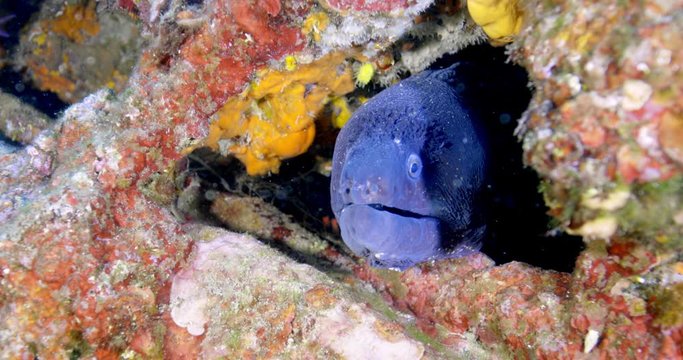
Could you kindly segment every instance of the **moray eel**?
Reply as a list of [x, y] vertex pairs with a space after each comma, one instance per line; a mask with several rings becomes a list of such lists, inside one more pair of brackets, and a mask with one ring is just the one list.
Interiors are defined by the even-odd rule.
[[487, 157], [485, 133], [478, 123], [478, 114], [467, 100], [468, 89], [477, 87], [475, 74], [482, 71], [475, 63], [461, 62], [444, 69], [424, 71], [382, 91], [358, 109], [340, 132], [335, 145], [331, 178], [331, 199], [332, 209], [339, 223], [343, 240], [354, 253], [365, 258], [371, 265], [402, 270], [420, 262], [442, 258], [463, 256], [479, 249], [486, 232], [485, 209], [482, 199], [485, 187]]

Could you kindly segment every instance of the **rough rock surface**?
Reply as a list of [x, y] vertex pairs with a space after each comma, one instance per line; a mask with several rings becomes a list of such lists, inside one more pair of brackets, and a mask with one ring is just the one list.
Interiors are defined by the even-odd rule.
[[125, 12], [108, 10], [101, 5], [99, 10], [97, 1], [89, 0], [43, 1], [40, 12], [22, 32], [20, 43], [12, 62], [15, 67], [24, 68], [35, 86], [40, 89], [55, 92], [63, 102], [72, 103], [79, 101], [89, 94], [102, 88], [108, 88], [118, 91], [123, 90], [137, 60], [142, 44], [142, 40], [139, 27]]
[[[121, 1], [117, 4], [138, 14], [146, 30], [160, 39], [145, 50], [127, 91], [115, 96], [105, 90], [84, 98], [23, 149], [0, 155], [0, 356], [10, 358], [92, 357], [106, 358], [219, 356], [239, 352], [246, 357], [305, 356], [353, 358], [357, 348], [343, 346], [371, 339], [409, 358], [459, 356], [510, 358], [681, 358], [683, 278], [680, 139], [681, 69], [680, 22], [682, 3], [674, 1], [647, 1], [641, 6], [628, 2], [528, 1], [524, 29], [511, 50], [515, 58], [526, 66], [537, 88], [536, 99], [520, 127], [528, 161], [547, 181], [544, 189], [558, 225], [585, 236], [587, 244], [572, 275], [540, 270], [518, 262], [497, 266], [482, 255], [422, 265], [402, 273], [375, 270], [349, 259], [334, 244], [303, 246], [310, 255], [340, 268], [332, 277], [292, 260], [250, 238], [216, 229], [178, 210], [177, 201], [191, 189], [192, 181], [176, 183], [176, 161], [208, 135], [210, 117], [231, 97], [241, 93], [257, 68], [280, 67], [288, 53], [315, 60], [330, 51], [359, 46], [366, 57], [380, 56], [412, 23], [412, 18], [429, 3], [390, 2], [390, 21], [365, 1], [330, 2], [321, 6], [311, 1], [204, 1], [201, 7], [163, 0]], [[280, 224], [269, 228], [273, 240], [308, 239], [271, 212], [262, 221]], [[334, 22], [316, 37], [302, 30], [309, 14], [324, 11]], [[374, 297], [358, 297], [356, 290], [371, 283], [395, 309]], [[413, 313], [415, 320], [397, 314], [395, 308]], [[344, 341], [334, 344], [328, 335], [335, 334]]]
[[174, 324], [187, 330], [186, 337], [200, 336], [200, 354], [202, 358], [232, 357], [239, 358], [271, 358], [277, 356], [296, 358], [341, 356], [348, 359], [395, 358], [414, 358], [433, 357], [425, 349], [425, 345], [407, 336], [402, 325], [385, 317], [367, 305], [359, 294], [353, 295], [347, 286], [332, 279], [309, 265], [301, 264], [249, 236], [230, 233], [213, 228], [204, 228], [191, 231], [211, 241], [195, 243], [192, 257], [186, 267], [175, 275], [170, 290], [170, 314]]
[[49, 120], [47, 116], [29, 105], [25, 104], [19, 99], [12, 95], [0, 92], [0, 133], [13, 141], [23, 144], [29, 144], [39, 132], [43, 130], [48, 126]]

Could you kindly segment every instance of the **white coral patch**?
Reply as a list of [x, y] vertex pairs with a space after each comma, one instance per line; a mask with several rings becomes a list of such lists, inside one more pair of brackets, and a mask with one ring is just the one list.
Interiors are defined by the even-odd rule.
[[81, 189], [88, 189], [93, 187], [94, 183], [92, 179], [83, 171], [79, 171], [72, 175], [71, 180], [75, 186]]
[[647, 83], [641, 80], [626, 80], [623, 86], [622, 91], [623, 98], [621, 103], [623, 108], [628, 111], [633, 111], [641, 109], [650, 98], [653, 92], [652, 87]]
[[355, 304], [346, 310], [340, 305], [325, 311], [317, 321], [315, 330], [318, 340], [321, 344], [330, 348], [347, 359], [421, 359], [424, 354], [424, 347], [418, 342], [400, 335], [395, 338], [379, 336], [376, 326], [377, 319], [369, 312]]
[[585, 337], [584, 342], [584, 347], [583, 351], [584, 353], [588, 353], [592, 351], [592, 350], [597, 344], [600, 336], [600, 332], [597, 331], [592, 329], [589, 329], [589, 330]]
[[616, 218], [612, 216], [604, 216], [584, 223], [581, 227], [575, 230], [568, 229], [569, 234], [580, 235], [590, 239], [609, 239], [616, 232], [618, 225]]
[[655, 124], [649, 124], [641, 127], [637, 132], [636, 142], [643, 148], [647, 150], [649, 155], [658, 157], [662, 155], [658, 138], [658, 131]]
[[674, 215], [674, 222], [679, 225], [683, 225], [683, 210], [681, 211], [680, 211]]
[[171, 318], [179, 326], [187, 329], [188, 333], [198, 337], [204, 333], [208, 318], [205, 311], [210, 301], [209, 294], [205, 286], [201, 282], [202, 274], [212, 269], [219, 268], [228, 256], [235, 253], [248, 252], [255, 247], [248, 241], [239, 241], [247, 235], [230, 234], [205, 243], [196, 243], [194, 251], [195, 257], [190, 265], [176, 274], [173, 279], [170, 296]]
[[196, 283], [193, 278], [191, 269], [185, 269], [176, 275], [173, 280], [171, 291], [171, 317], [178, 326], [185, 328], [191, 335], [198, 336], [204, 333], [206, 324], [208, 319], [204, 311], [208, 301], [207, 295], [203, 288]]
[[632, 194], [628, 188], [619, 188], [609, 193], [605, 194], [594, 188], [592, 188], [583, 193], [581, 203], [588, 208], [593, 209], [598, 209], [612, 211], [622, 208], [626, 204]]

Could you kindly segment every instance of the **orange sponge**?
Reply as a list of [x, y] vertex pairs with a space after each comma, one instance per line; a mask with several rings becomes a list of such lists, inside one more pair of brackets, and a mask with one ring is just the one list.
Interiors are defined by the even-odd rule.
[[268, 69], [260, 72], [255, 80], [243, 93], [228, 100], [217, 113], [212, 122], [206, 144], [226, 155], [233, 154], [244, 163], [250, 175], [260, 175], [278, 171], [281, 160], [299, 155], [306, 151], [313, 141], [315, 134], [314, 119], [331, 97], [343, 95], [354, 90], [353, 75], [344, 53], [338, 52], [328, 55], [310, 64], [302, 65], [291, 71], [279, 71]]

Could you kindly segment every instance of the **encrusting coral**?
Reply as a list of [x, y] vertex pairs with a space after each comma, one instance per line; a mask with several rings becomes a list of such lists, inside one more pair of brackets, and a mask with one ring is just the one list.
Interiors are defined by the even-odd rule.
[[303, 33], [312, 37], [314, 41], [319, 42], [321, 39], [321, 32], [325, 30], [329, 24], [330, 20], [328, 16], [325, 12], [316, 12], [309, 15], [303, 23], [302, 30]]
[[377, 75], [377, 80], [380, 84], [389, 85], [399, 79], [398, 74], [408, 71], [413, 74], [422, 71], [439, 58], [446, 54], [452, 54], [470, 45], [485, 41], [487, 37], [481, 27], [474, 22], [464, 6], [464, 2], [452, 2], [448, 1], [444, 4], [440, 3], [415, 19], [415, 23], [397, 45], [396, 51], [399, 55], [394, 64], [392, 59], [392, 66], [382, 66]]
[[44, 20], [44, 26], [56, 33], [60, 34], [77, 43], [83, 43], [87, 37], [92, 37], [97, 35], [101, 29], [95, 10], [96, 2], [92, 1], [82, 3], [66, 4], [60, 14], [53, 19]]
[[199, 241], [194, 246], [193, 257], [186, 267], [175, 276], [170, 289], [170, 302], [171, 327], [186, 335], [202, 336], [200, 351], [201, 358], [274, 358], [283, 353], [293, 358], [327, 358], [331, 352], [347, 359], [365, 358], [367, 348], [357, 346], [359, 339], [373, 348], [373, 355], [379, 358], [431, 358], [436, 356], [421, 342], [411, 337], [407, 330], [362, 301], [355, 300], [348, 287], [332, 279], [313, 267], [301, 264], [247, 235], [223, 231], [207, 227], [198, 227], [196, 231], [209, 241]]
[[[347, 57], [363, 62], [356, 78], [359, 86], [370, 82], [374, 74], [374, 58], [382, 58], [381, 50], [386, 49], [410, 27], [414, 15], [423, 10], [429, 5], [429, 1], [423, 0], [410, 4], [401, 2], [382, 4], [374, 4], [335, 2], [325, 4], [344, 16], [328, 11], [313, 10], [302, 19], [300, 33], [308, 39], [315, 51], [291, 53], [284, 57], [284, 71], [274, 70], [259, 71], [250, 85], [245, 91], [228, 99], [212, 119], [208, 137], [202, 144], [210, 147], [225, 155], [233, 154], [246, 165], [249, 175], [261, 175], [277, 172], [281, 161], [305, 152], [312, 143], [315, 133], [314, 120], [319, 111], [332, 99], [338, 116], [334, 116], [335, 126], [341, 126], [348, 111], [344, 112], [340, 97], [354, 90], [354, 74]], [[269, 38], [271, 31], [255, 29], [257, 43]], [[237, 15], [244, 10], [238, 1], [232, 10]], [[374, 46], [354, 47], [355, 44], [374, 43]], [[397, 12], [382, 13], [387, 9], [401, 9]], [[359, 7], [365, 10], [347, 11]], [[267, 7], [276, 9], [281, 5]]]

